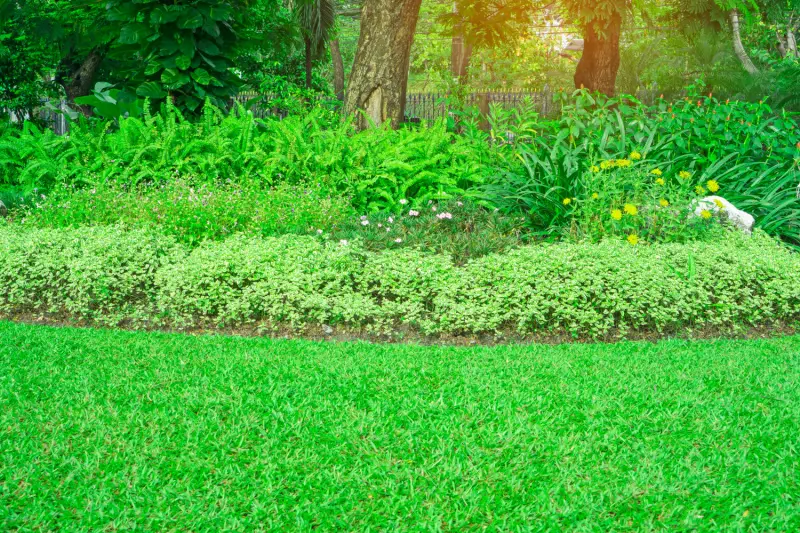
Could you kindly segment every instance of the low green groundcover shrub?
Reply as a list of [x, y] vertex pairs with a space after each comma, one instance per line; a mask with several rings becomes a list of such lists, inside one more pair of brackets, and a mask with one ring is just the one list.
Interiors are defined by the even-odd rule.
[[59, 313], [103, 323], [186, 327], [211, 324], [230, 326], [290, 327], [299, 331], [310, 326], [328, 325], [379, 333], [406, 328], [425, 334], [517, 333], [522, 335], [563, 333], [595, 338], [642, 332], [670, 332], [690, 328], [732, 329], [800, 320], [800, 257], [761, 233], [749, 238], [733, 232], [716, 242], [635, 246], [618, 241], [595, 244], [549, 244], [526, 247], [473, 260], [457, 267], [450, 257], [411, 249], [370, 253], [358, 242], [326, 242], [313, 237], [291, 236], [265, 238], [238, 236], [219, 242], [206, 242], [191, 250], [169, 237], [145, 230], [127, 231], [113, 227], [62, 229], [25, 229], [8, 224], [0, 229], [0, 312], [5, 314], [32, 313]]

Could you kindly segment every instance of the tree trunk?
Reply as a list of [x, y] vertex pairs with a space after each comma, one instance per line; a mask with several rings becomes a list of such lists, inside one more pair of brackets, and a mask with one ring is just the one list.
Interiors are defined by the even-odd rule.
[[339, 45], [338, 39], [333, 39], [330, 43], [330, 51], [333, 65], [334, 81], [334, 89], [337, 99], [344, 102], [344, 72], [343, 61]]
[[800, 57], [800, 53], [798, 52], [798, 48], [796, 39], [792, 28], [787, 29], [787, 52], [792, 54], [796, 57]]
[[465, 39], [463, 35], [455, 35], [452, 37], [451, 50], [451, 72], [454, 78], [458, 79], [459, 83], [463, 84], [467, 82], [468, 76], [468, 69], [471, 59], [472, 51], [472, 47]]
[[312, 85], [312, 42], [308, 37], [304, 37], [305, 51], [305, 84], [307, 89], [311, 89]]
[[345, 110], [348, 114], [361, 110], [367, 115], [359, 114], [357, 121], [358, 129], [366, 129], [373, 121], [377, 126], [389, 120], [395, 128], [403, 121], [406, 95], [410, 52], [422, 0], [365, 0], [362, 11], [360, 36], [346, 96]]
[[[72, 72], [68, 81], [64, 88], [68, 101], [74, 103], [75, 98], [89, 95], [94, 85], [95, 77], [105, 55], [105, 50], [100, 48], [94, 48], [79, 66]], [[90, 106], [75, 106], [86, 116], [90, 116], [92, 112]]]
[[776, 31], [777, 45], [777, 49], [779, 54], [781, 58], [785, 58], [788, 52], [788, 31], [785, 39], [777, 29]]
[[584, 27], [584, 48], [582, 56], [577, 66], [574, 78], [576, 88], [585, 88], [593, 92], [600, 92], [612, 97], [615, 93], [616, 79], [620, 63], [619, 43], [621, 34], [622, 18], [621, 14], [615, 11], [600, 35], [595, 23], [589, 22]]
[[[472, 53], [472, 46], [466, 40], [463, 34], [461, 23], [454, 28], [454, 33], [451, 42], [451, 73], [454, 78], [457, 79], [459, 84], [465, 84], [467, 80], [468, 69]], [[456, 4], [454, 2], [452, 10], [454, 14], [458, 13]]]
[[739, 12], [735, 9], [730, 11], [730, 16], [733, 38], [733, 44], [735, 53], [738, 58], [747, 72], [753, 75], [759, 72], [757, 68], [753, 63], [747, 54], [742, 42], [741, 37], [739, 17]]

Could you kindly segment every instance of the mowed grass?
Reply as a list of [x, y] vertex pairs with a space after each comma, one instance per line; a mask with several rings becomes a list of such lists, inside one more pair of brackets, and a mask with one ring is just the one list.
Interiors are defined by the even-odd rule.
[[0, 531], [637, 531], [800, 531], [800, 339], [472, 348], [323, 343], [47, 328], [0, 322]]

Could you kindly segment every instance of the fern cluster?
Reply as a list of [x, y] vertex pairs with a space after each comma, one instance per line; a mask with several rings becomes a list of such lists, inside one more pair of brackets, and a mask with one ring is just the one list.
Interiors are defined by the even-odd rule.
[[481, 157], [469, 142], [448, 131], [442, 123], [419, 129], [395, 131], [387, 128], [358, 133], [350, 121], [333, 120], [322, 110], [283, 120], [259, 120], [241, 109], [227, 115], [207, 104], [202, 120], [188, 121], [171, 105], [162, 113], [120, 120], [118, 124], [81, 121], [74, 123], [68, 136], [60, 137], [29, 123], [19, 132], [8, 132], [0, 138], [0, 185], [22, 189], [23, 193], [39, 190], [50, 190], [57, 185], [97, 186], [112, 182], [131, 188], [144, 184], [164, 183], [179, 177], [199, 183], [224, 183], [259, 184], [270, 187], [282, 184], [323, 183], [333, 191], [351, 196], [355, 208], [374, 211], [398, 205], [399, 200], [410, 199], [419, 202], [462, 195], [483, 180]]

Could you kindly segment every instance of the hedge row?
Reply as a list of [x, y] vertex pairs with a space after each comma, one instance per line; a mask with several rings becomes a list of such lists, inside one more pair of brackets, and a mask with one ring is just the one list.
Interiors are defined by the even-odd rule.
[[185, 327], [212, 322], [224, 326], [255, 324], [301, 330], [309, 326], [330, 325], [382, 333], [404, 325], [423, 334], [473, 334], [502, 331], [523, 334], [569, 334], [584, 337], [675, 331], [685, 328], [731, 328], [800, 321], [800, 257], [764, 236], [746, 237], [733, 233], [720, 242], [636, 247], [615, 241], [596, 245], [536, 245], [476, 260], [460, 268], [447, 257], [411, 250], [371, 253], [356, 244], [326, 243], [312, 237], [255, 238], [242, 236], [189, 249], [164, 236], [149, 231], [130, 231], [119, 228], [27, 229], [9, 225], [0, 228], [0, 312], [9, 315], [21, 313], [54, 313], [109, 324], [126, 323]]

